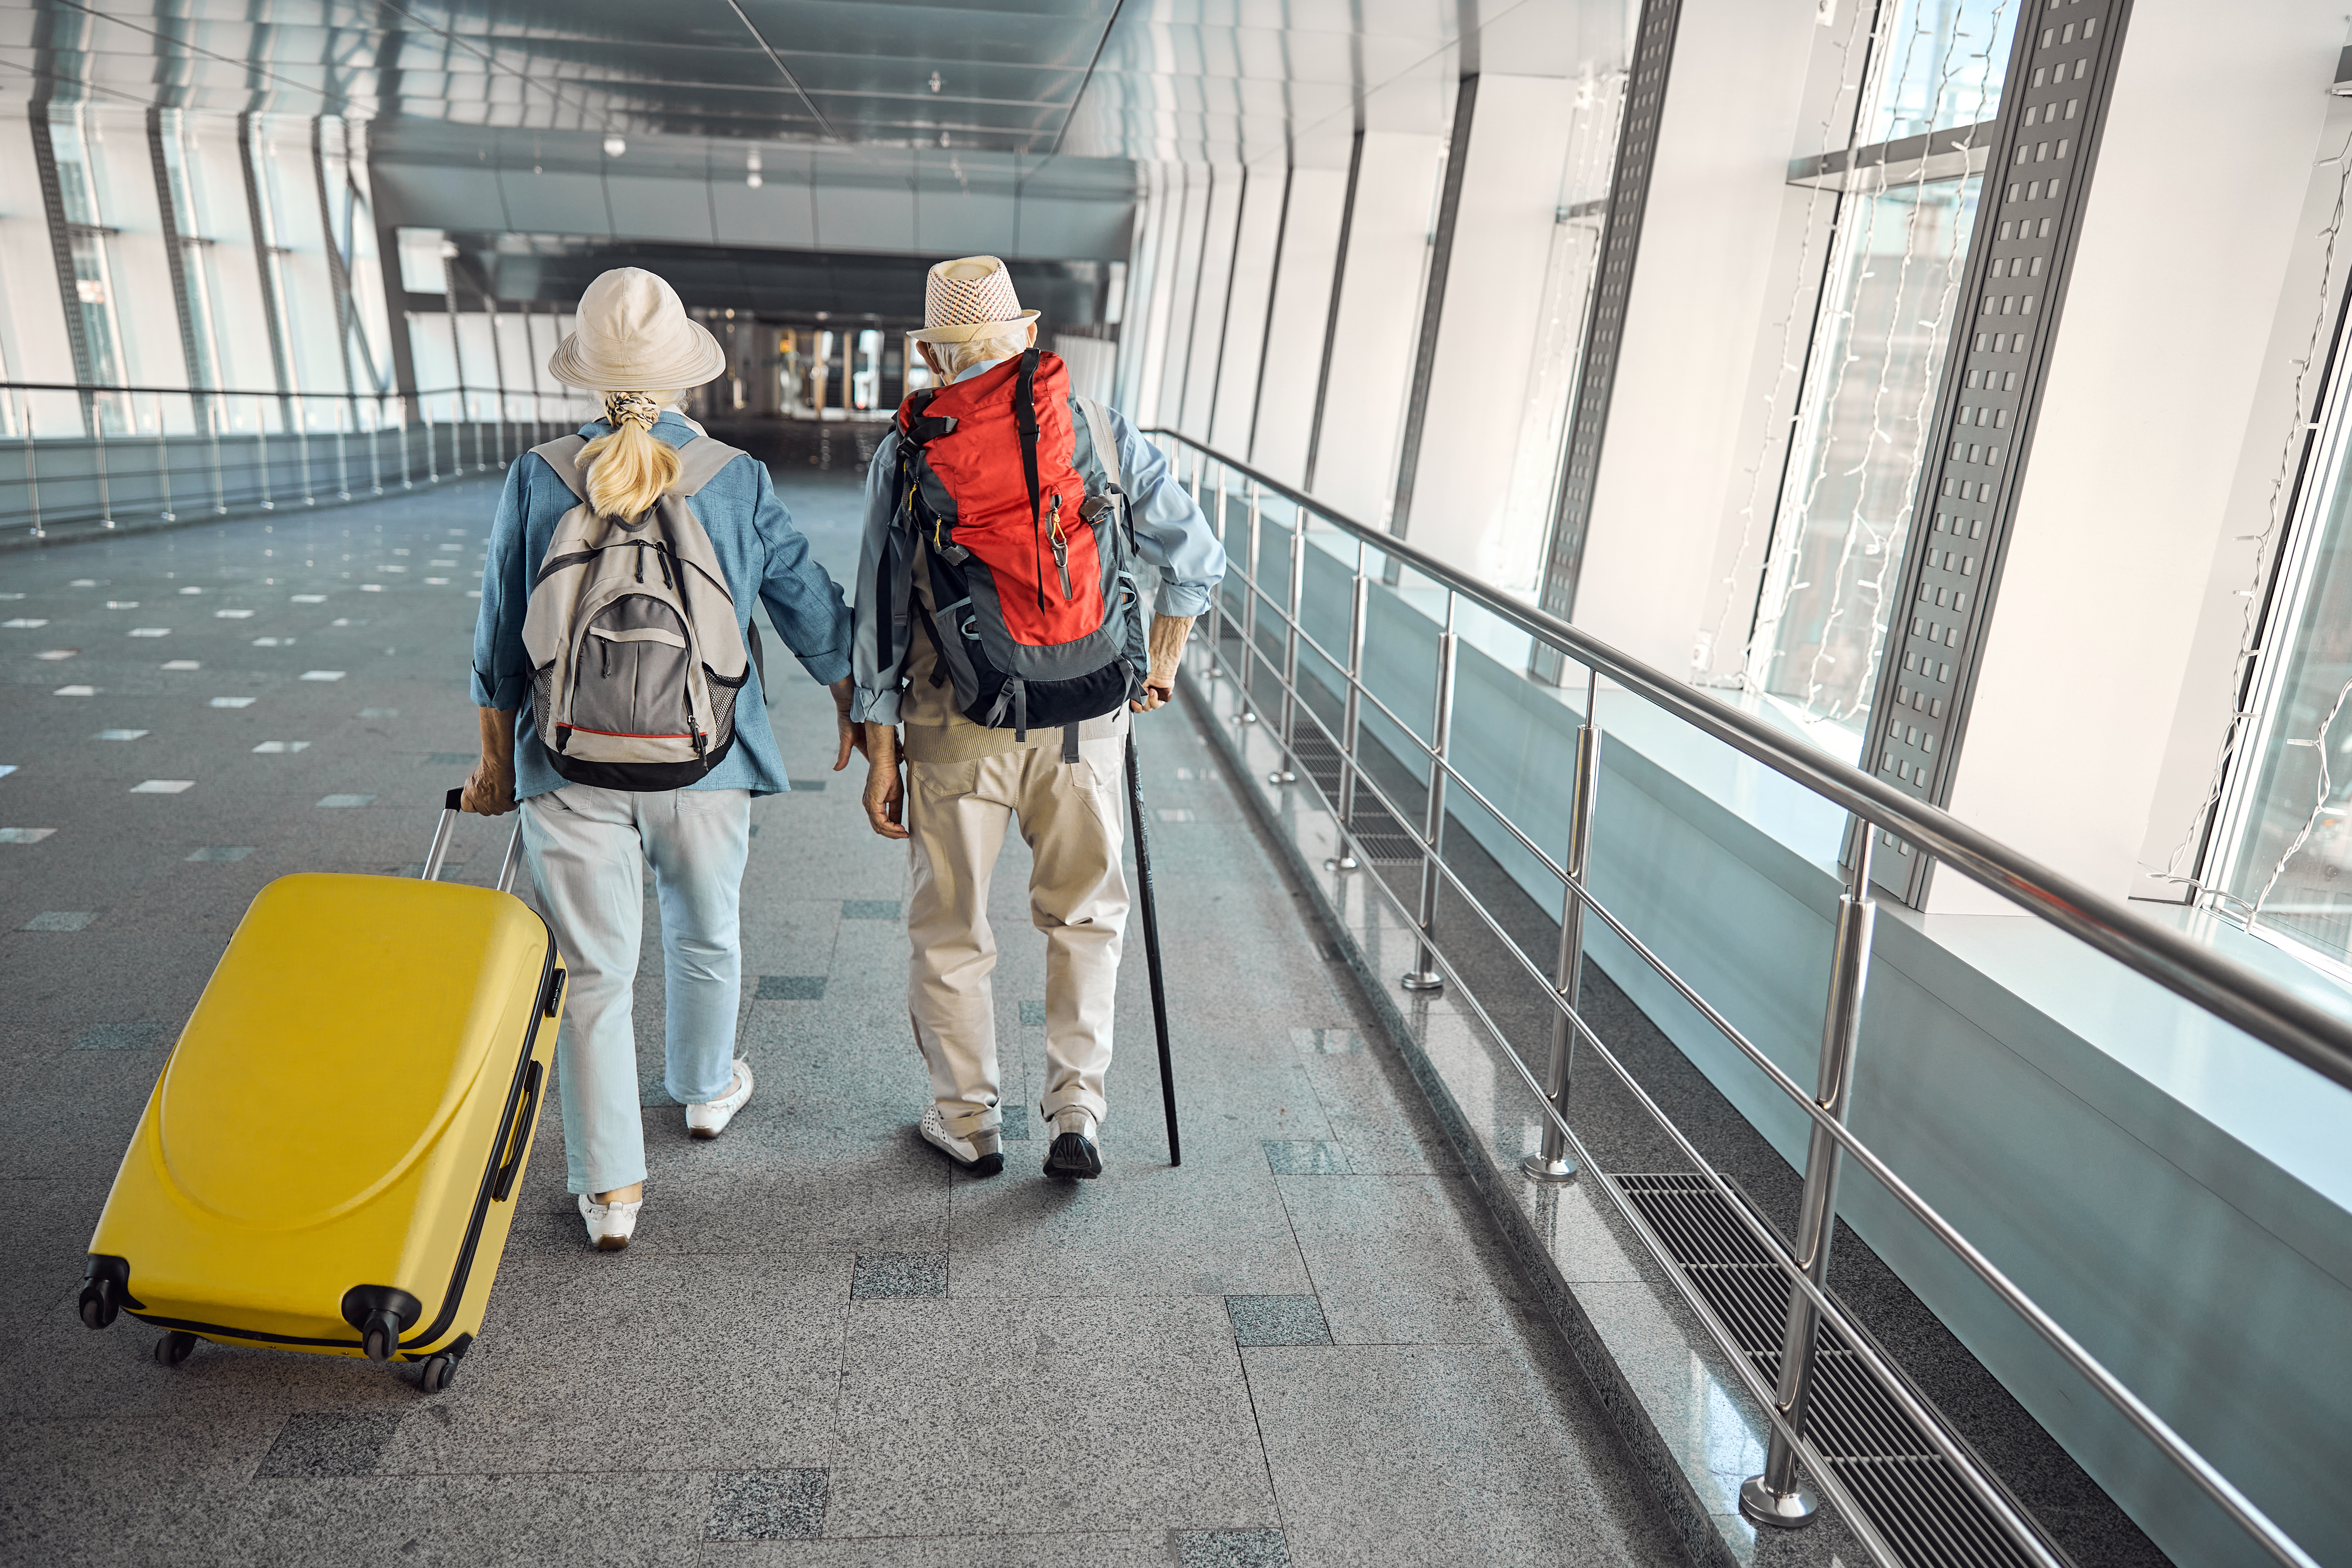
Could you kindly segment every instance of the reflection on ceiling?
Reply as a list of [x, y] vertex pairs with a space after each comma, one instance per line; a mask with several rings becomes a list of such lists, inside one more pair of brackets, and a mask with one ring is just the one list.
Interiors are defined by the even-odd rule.
[[990, 152], [1033, 162], [1056, 153], [1141, 161], [1237, 162], [1353, 132], [1358, 103], [1371, 129], [1442, 131], [1453, 81], [1480, 68], [1559, 77], [1622, 61], [1625, 0], [1003, 0], [940, 5], [887, 0], [676, 0], [657, 5], [604, 0], [124, 0], [101, 9], [70, 0], [0, 5], [0, 96], [438, 122], [485, 132], [568, 132], [603, 139], [683, 138]]

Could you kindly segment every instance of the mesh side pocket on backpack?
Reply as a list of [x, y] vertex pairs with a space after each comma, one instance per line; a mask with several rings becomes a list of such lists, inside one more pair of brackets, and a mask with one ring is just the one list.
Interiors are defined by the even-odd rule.
[[712, 709], [709, 731], [714, 742], [722, 741], [731, 735], [735, 705], [749, 679], [749, 673], [731, 681], [715, 672], [706, 664], [704, 668]]
[[533, 671], [531, 703], [535, 729], [543, 741], [551, 734], [551, 714], [555, 662], [551, 659]]

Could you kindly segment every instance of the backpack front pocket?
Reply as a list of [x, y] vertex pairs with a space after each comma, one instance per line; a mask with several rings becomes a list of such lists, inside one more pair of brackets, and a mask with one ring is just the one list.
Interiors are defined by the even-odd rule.
[[596, 614], [584, 629], [573, 662], [570, 727], [576, 731], [613, 736], [648, 739], [684, 739], [696, 730], [690, 694], [691, 647], [685, 623], [669, 605], [649, 595], [629, 595], [614, 600]]

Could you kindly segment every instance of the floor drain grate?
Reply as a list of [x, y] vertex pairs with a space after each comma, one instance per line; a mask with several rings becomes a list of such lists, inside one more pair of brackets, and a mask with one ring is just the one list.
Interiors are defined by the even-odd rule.
[[[1912, 1568], [2025, 1568], [2031, 1563], [1840, 1333], [1823, 1325], [1808, 1435], [1879, 1531]], [[1779, 1377], [1781, 1334], [1790, 1289], [1785, 1276], [1705, 1177], [1690, 1173], [1616, 1174], [1611, 1177], [1664, 1243], [1670, 1255], [1730, 1331], [1741, 1350], [1769, 1384]], [[2069, 1559], [2045, 1536], [2045, 1542], [2063, 1562]], [[2021, 1516], [2032, 1517], [2013, 1496], [2009, 1500]]]

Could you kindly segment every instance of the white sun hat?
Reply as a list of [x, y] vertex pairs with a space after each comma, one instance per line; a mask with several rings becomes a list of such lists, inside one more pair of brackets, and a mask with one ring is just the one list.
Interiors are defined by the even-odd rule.
[[926, 284], [925, 327], [908, 335], [917, 342], [955, 343], [991, 334], [993, 329], [1036, 321], [1040, 312], [1023, 310], [1004, 263], [994, 256], [975, 256], [940, 262], [928, 270]]
[[675, 290], [659, 275], [636, 268], [622, 268], [598, 275], [583, 294], [576, 312], [577, 329], [563, 339], [548, 363], [549, 373], [564, 384], [599, 392], [682, 390], [713, 380], [726, 369], [726, 353], [708, 330], [688, 317]]

